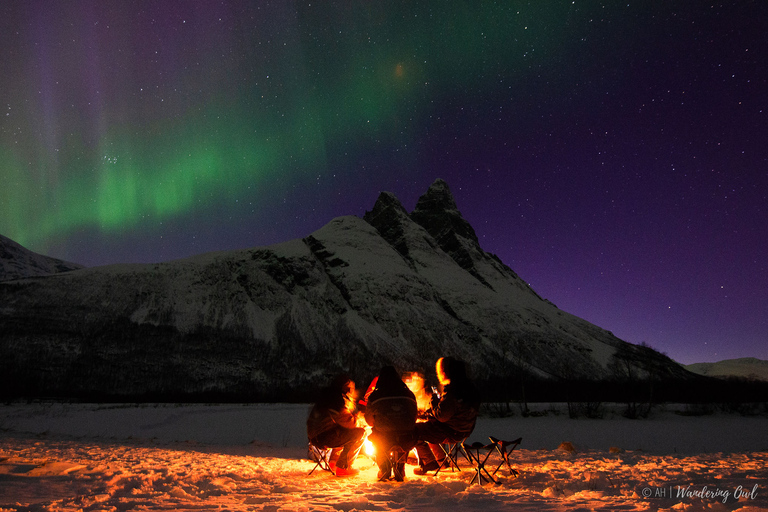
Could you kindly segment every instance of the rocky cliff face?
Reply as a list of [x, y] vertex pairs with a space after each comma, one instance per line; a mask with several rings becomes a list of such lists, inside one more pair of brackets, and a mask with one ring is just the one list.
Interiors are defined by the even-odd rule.
[[[632, 347], [601, 328], [558, 309], [540, 297], [506, 265], [480, 248], [474, 230], [462, 217], [446, 183], [438, 179], [409, 215], [393, 195], [384, 192], [363, 219], [351, 216], [337, 218], [305, 238], [267, 247], [205, 255], [161, 264], [108, 266], [0, 284], [0, 373], [4, 385], [41, 394], [88, 394], [195, 393], [214, 391], [267, 397], [305, 390], [325, 382], [329, 376], [344, 370], [365, 379], [375, 374], [383, 364], [393, 364], [400, 369], [432, 372], [435, 359], [446, 354], [466, 359], [476, 380], [512, 375], [520, 367], [544, 377], [596, 377], [606, 375], [617, 348]], [[686, 373], [670, 360], [664, 371]]]

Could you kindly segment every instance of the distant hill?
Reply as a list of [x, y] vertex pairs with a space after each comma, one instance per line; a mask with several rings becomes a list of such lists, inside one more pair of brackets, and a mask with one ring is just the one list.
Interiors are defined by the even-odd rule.
[[684, 366], [685, 368], [693, 373], [711, 377], [740, 377], [757, 380], [768, 381], [768, 361], [762, 360], [755, 358], [740, 358], [736, 359], [731, 359], [713, 363], [697, 363]]
[[81, 265], [42, 255], [29, 250], [7, 237], [0, 235], [0, 281], [3, 281], [54, 274], [83, 268], [85, 268]]

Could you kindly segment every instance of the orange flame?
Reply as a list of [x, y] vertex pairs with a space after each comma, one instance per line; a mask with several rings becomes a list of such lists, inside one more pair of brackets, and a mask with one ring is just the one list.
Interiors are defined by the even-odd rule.
[[404, 375], [403, 380], [409, 389], [414, 393], [419, 411], [425, 411], [429, 409], [431, 402], [431, 394], [425, 388], [425, 380], [423, 375], [417, 372], [413, 372]]
[[370, 440], [366, 438], [364, 442], [364, 450], [366, 455], [372, 458], [375, 454], [375, 448], [373, 444]]

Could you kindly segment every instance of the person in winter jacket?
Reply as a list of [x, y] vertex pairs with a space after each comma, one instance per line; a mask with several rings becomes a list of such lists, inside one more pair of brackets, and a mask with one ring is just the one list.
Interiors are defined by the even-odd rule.
[[355, 387], [354, 381], [348, 376], [343, 375], [336, 378], [324, 391], [312, 409], [307, 420], [307, 432], [309, 441], [314, 445], [320, 448], [333, 448], [330, 463], [331, 468], [336, 476], [345, 476], [358, 473], [351, 467], [364, 441], [365, 429], [357, 427], [354, 403]]
[[416, 424], [416, 433], [418, 440], [416, 447], [419, 458], [419, 468], [414, 469], [414, 474], [425, 474], [438, 468], [442, 462], [444, 454], [438, 444], [461, 441], [470, 435], [474, 428], [479, 410], [480, 400], [478, 391], [467, 378], [465, 362], [449, 357], [443, 357], [436, 362], [436, 373], [442, 388], [442, 393], [433, 395], [430, 409], [427, 412], [428, 421]]
[[394, 478], [401, 482], [404, 478], [405, 460], [398, 461], [393, 468], [390, 463], [389, 452], [396, 446], [401, 447], [405, 455], [412, 449], [416, 442], [414, 429], [418, 411], [416, 399], [413, 392], [409, 389], [392, 366], [384, 366], [376, 380], [375, 388], [367, 398], [367, 405], [365, 413], [366, 422], [373, 428], [369, 438], [373, 444], [376, 451], [376, 461], [379, 467], [378, 480], [388, 480], [394, 470]]

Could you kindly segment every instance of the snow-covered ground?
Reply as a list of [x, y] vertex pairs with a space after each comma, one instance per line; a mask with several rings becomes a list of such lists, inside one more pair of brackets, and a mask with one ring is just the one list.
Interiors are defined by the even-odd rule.
[[[730, 415], [682, 416], [670, 409], [657, 411], [650, 420], [628, 420], [610, 412], [602, 420], [568, 419], [563, 406], [539, 405], [538, 410], [548, 413], [539, 417], [481, 418], [470, 441], [486, 441], [490, 435], [509, 440], [522, 435], [523, 441], [514, 458], [520, 477], [497, 472], [499, 484], [469, 485], [472, 473], [465, 461], [463, 472], [442, 471], [437, 477], [415, 477], [409, 465], [405, 483], [377, 482], [374, 463], [362, 454], [355, 463], [358, 476], [338, 478], [319, 470], [308, 476], [314, 464], [306, 460], [304, 423], [309, 406], [290, 404], [206, 405], [46, 404], [0, 405], [0, 510], [268, 510], [603, 510], [768, 510], [768, 416], [746, 417]], [[560, 448], [562, 442], [572, 443], [575, 452]]]

